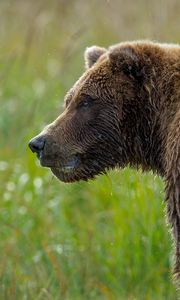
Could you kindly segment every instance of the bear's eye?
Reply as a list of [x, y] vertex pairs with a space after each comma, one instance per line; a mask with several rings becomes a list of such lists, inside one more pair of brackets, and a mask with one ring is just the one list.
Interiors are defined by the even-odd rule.
[[93, 104], [94, 100], [89, 96], [86, 96], [79, 102], [77, 107], [80, 108], [88, 108]]

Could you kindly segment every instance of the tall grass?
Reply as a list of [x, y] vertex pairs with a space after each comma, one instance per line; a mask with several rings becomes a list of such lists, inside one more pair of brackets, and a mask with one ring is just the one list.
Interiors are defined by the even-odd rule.
[[161, 179], [151, 174], [143, 174], [129, 169], [111, 172], [106, 176], [100, 176], [94, 181], [69, 185], [58, 182], [51, 174], [49, 170], [40, 168], [38, 163], [27, 147], [28, 140], [42, 129], [44, 125], [52, 120], [60, 113], [64, 94], [83, 71], [83, 51], [86, 46], [96, 43], [105, 46], [123, 40], [141, 38], [150, 38], [170, 42], [178, 42], [177, 30], [180, 8], [179, 1], [166, 0], [162, 2], [149, 1], [96, 1], [88, 2], [80, 0], [74, 1], [7, 1], [0, 2], [0, 71], [0, 186], [1, 201], [0, 206], [0, 299], [50, 299], [77, 300], [82, 299], [133, 300], [137, 299], [172, 300], [179, 298], [171, 279], [172, 254], [171, 239], [165, 219], [164, 186]]

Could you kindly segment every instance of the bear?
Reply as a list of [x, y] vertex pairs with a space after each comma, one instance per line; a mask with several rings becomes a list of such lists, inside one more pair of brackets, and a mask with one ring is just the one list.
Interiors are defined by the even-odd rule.
[[159, 175], [165, 180], [166, 186], [165, 190], [167, 207], [167, 214], [174, 239], [175, 251], [174, 277], [180, 285], [180, 45], [172, 44], [165, 44], [148, 41], [134, 41], [130, 42], [124, 42], [105, 48], [97, 46], [88, 47], [85, 51], [85, 65], [86, 69], [84, 73], [65, 96], [65, 110], [55, 121], [50, 124], [38, 135], [33, 138], [29, 143], [31, 150], [36, 153], [42, 166], [49, 167], [57, 178], [65, 182], [71, 182], [91, 179], [116, 167], [122, 168], [128, 165], [134, 168], [140, 168], [144, 171], [150, 170]]

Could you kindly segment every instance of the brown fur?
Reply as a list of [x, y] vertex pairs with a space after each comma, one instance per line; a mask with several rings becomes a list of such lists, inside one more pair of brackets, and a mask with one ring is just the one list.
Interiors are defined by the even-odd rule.
[[[117, 166], [122, 167], [128, 165], [145, 170], [152, 170], [166, 179], [167, 206], [168, 218], [172, 228], [176, 248], [175, 277], [180, 282], [180, 47], [176, 45], [170, 45], [147, 42], [126, 42], [106, 49], [94, 46], [85, 52], [85, 57], [87, 70], [68, 93], [65, 99], [65, 111], [37, 137], [31, 141], [32, 150], [38, 153], [42, 165], [50, 167], [53, 173], [62, 181], [71, 182], [79, 180], [86, 180]], [[45, 140], [40, 150], [33, 148], [32, 143], [43, 136]]]

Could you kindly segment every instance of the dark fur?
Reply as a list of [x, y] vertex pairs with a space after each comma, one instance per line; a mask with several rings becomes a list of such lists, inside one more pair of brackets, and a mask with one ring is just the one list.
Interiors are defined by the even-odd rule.
[[180, 282], [180, 50], [179, 46], [145, 42], [126, 42], [107, 49], [96, 47], [89, 48], [85, 53], [86, 67], [90, 67], [78, 81], [67, 95], [65, 100], [66, 106], [64, 113], [40, 134], [46, 137], [46, 142], [41, 157], [41, 164], [50, 167], [53, 173], [61, 180], [67, 182], [90, 179], [96, 175], [114, 167], [123, 167], [127, 165], [145, 170], [152, 170], [166, 179], [167, 209], [169, 221], [172, 227], [176, 248], [175, 277]]

